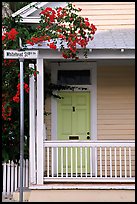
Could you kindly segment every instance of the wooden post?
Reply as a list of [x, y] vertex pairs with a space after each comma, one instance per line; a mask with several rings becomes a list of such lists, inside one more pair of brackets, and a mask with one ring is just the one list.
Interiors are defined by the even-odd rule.
[[[35, 99], [36, 95], [35, 91], [36, 93], [35, 87], [34, 76], [32, 75], [29, 80], [29, 85], [30, 89], [29, 96], [29, 118], [30, 130], [28, 131], [30, 131], [29, 135], [30, 133], [29, 150], [29, 167], [30, 165], [29, 172], [30, 172], [29, 181], [30, 184], [36, 184], [36, 153], [35, 145], [36, 141], [36, 130], [35, 126], [36, 122], [36, 108]], [[34, 64], [29, 64], [29, 68], [30, 67], [34, 68]]]
[[44, 119], [44, 74], [43, 63], [43, 59], [39, 58], [37, 60], [37, 71], [39, 71], [39, 74], [37, 76], [37, 134], [36, 138], [37, 148], [37, 184], [43, 184], [44, 168], [43, 170], [44, 165], [43, 156], [43, 137]]

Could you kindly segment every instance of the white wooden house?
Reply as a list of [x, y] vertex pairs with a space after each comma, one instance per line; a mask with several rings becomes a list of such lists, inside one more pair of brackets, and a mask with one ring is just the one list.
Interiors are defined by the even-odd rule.
[[[92, 42], [88, 44], [89, 51], [88, 55], [88, 59], [85, 59], [80, 49], [80, 59], [76, 62], [64, 60], [59, 50], [51, 50], [43, 44], [39, 46], [36, 44], [27, 48], [39, 50], [39, 55], [36, 61], [39, 73], [35, 84], [33, 76], [30, 79], [30, 155], [29, 159], [30, 163], [30, 186], [31, 192], [30, 201], [100, 201], [100, 199], [107, 201], [134, 201], [135, 165], [135, 126], [134, 122], [135, 114], [135, 48], [135, 2], [72, 2], [78, 7], [82, 8], [81, 15], [90, 19], [92, 23], [96, 25], [98, 29]], [[38, 8], [33, 8], [29, 5], [14, 13], [13, 16], [20, 14], [23, 18], [22, 23], [28, 25], [38, 23], [40, 19], [39, 14], [42, 7], [50, 7], [65, 6], [68, 2], [33, 2]], [[51, 73], [51, 82], [57, 84], [65, 81], [69, 84], [79, 87], [87, 88], [86, 90], [60, 91], [59, 93], [64, 99], [47, 98], [44, 102], [44, 73]], [[44, 111], [52, 112], [47, 116], [44, 115]], [[103, 193], [98, 190], [104, 189]], [[107, 188], [110, 190], [108, 194]]]

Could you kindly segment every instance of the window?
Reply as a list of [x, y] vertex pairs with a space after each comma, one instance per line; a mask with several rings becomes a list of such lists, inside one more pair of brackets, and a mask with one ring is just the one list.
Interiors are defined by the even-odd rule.
[[91, 84], [90, 79], [90, 70], [58, 70], [58, 84], [65, 85], [89, 85]]

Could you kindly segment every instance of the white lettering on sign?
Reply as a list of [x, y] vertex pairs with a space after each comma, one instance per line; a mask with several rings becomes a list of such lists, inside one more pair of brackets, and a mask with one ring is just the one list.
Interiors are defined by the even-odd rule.
[[19, 58], [27, 59], [34, 59], [38, 58], [38, 50], [31, 50], [23, 51], [9, 50], [4, 50], [4, 59], [21, 59]]

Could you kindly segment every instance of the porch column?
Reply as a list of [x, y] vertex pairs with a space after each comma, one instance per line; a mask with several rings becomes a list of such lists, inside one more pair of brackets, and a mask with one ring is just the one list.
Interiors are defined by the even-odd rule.
[[37, 61], [37, 71], [39, 71], [39, 74], [37, 76], [37, 134], [36, 138], [37, 148], [37, 184], [43, 184], [43, 179], [44, 173], [43, 175], [44, 169], [44, 165], [43, 148], [43, 139], [44, 121], [44, 75], [43, 62], [43, 58], [38, 58]]
[[[35, 100], [36, 94], [34, 76], [31, 76], [29, 79], [29, 85], [30, 89], [29, 94], [29, 133], [30, 137], [29, 142], [29, 175], [30, 173], [29, 180], [29, 184], [36, 184], [36, 151], [35, 147], [36, 139], [36, 125], [35, 127], [36, 121], [36, 111]], [[34, 64], [29, 64], [29, 68], [30, 67], [34, 68]]]

